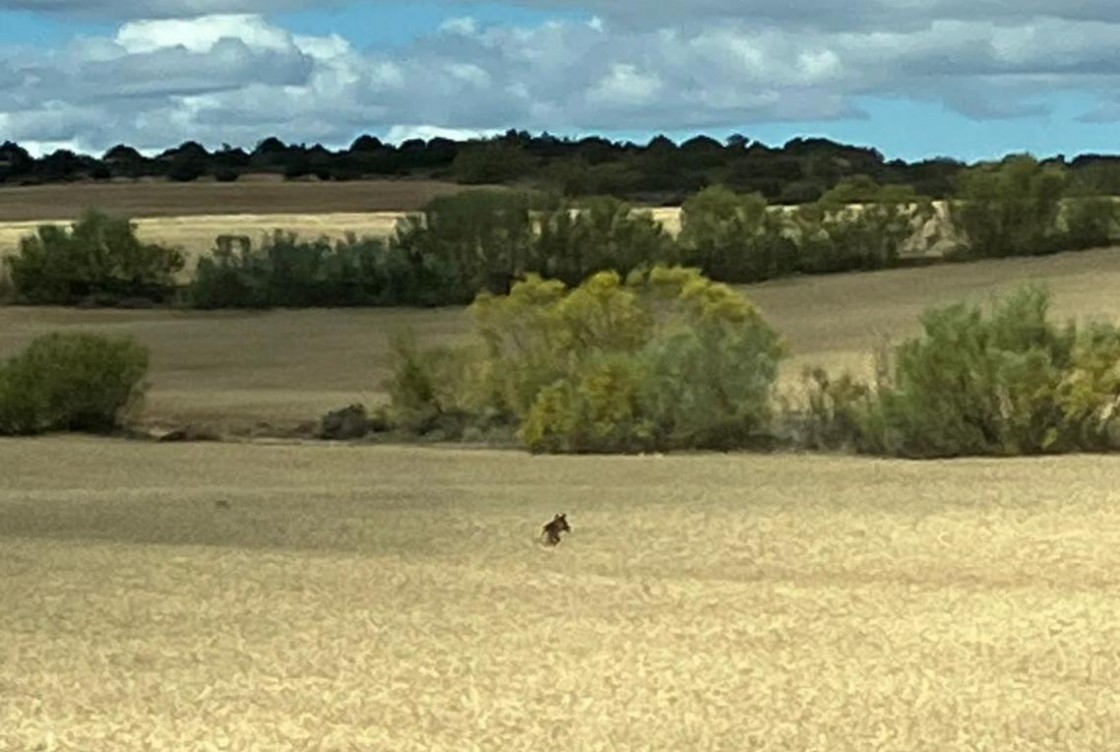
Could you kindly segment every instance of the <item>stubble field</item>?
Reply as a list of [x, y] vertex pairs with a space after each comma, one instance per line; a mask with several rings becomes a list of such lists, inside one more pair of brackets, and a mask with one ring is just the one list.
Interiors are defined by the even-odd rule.
[[[1117, 458], [910, 463], [822, 457], [700, 456], [615, 458], [532, 457], [508, 452], [382, 447], [152, 444], [73, 438], [1, 442], [0, 497], [0, 749], [452, 750], [545, 749], [752, 750], [1111, 750], [1120, 728], [1120, 596], [1120, 499], [1111, 480], [1120, 469]], [[574, 530], [554, 551], [533, 544], [533, 536], [554, 511], [567, 511]]]
[[[490, 450], [292, 443], [159, 444], [72, 437], [0, 442], [0, 750], [467, 750], [471, 749], [644, 750], [1112, 750], [1120, 731], [1120, 596], [1120, 494], [1114, 489], [1120, 458], [1096, 457], [916, 463], [819, 456], [538, 457]], [[464, 311], [343, 310], [224, 313], [0, 308], [0, 358], [49, 330], [132, 333], [154, 350], [147, 423], [205, 422], [228, 428], [305, 420], [352, 401], [379, 402], [389, 333], [411, 326], [425, 343], [458, 341], [470, 326]], [[782, 373], [787, 388], [805, 363], [866, 369], [868, 351], [883, 337], [911, 334], [922, 308], [963, 298], [981, 300], [1030, 278], [1049, 282], [1058, 316], [1120, 316], [1120, 253], [1105, 250], [1052, 257], [782, 281], [743, 288], [789, 341], [794, 355]], [[575, 529], [555, 551], [534, 544], [538, 527], [563, 510]]]

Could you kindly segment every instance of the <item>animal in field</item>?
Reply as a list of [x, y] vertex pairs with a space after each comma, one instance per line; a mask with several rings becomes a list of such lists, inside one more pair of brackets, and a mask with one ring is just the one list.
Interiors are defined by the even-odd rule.
[[557, 513], [552, 521], [543, 526], [541, 536], [541, 540], [545, 545], [554, 546], [560, 542], [562, 532], [571, 532], [571, 528], [564, 513]]

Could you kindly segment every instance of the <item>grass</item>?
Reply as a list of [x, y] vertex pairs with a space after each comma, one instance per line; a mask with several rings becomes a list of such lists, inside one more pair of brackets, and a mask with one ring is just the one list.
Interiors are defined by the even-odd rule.
[[[0, 492], [0, 645], [0, 749], [470, 749], [829, 750], [1109, 750], [1117, 733], [1120, 619], [1120, 516], [1114, 483], [1120, 459], [1103, 457], [914, 463], [819, 457], [697, 456], [628, 458], [542, 457], [487, 451], [342, 446], [164, 445], [64, 437], [0, 443]], [[567, 511], [574, 531], [553, 551], [531, 541], [555, 511]]]

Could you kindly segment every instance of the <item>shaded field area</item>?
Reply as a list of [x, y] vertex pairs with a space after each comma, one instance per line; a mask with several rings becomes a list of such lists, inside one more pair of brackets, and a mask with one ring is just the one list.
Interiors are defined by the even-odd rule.
[[[910, 463], [847, 458], [728, 455], [611, 458], [539, 457], [503, 452], [363, 446], [167, 445], [67, 437], [1, 442], [0, 502], [0, 645], [0, 749], [275, 748], [434, 750], [492, 749], [941, 750], [952, 748], [1110, 750], [1120, 729], [1120, 701], [1111, 689], [1120, 679], [1120, 499], [1113, 483], [1120, 457]], [[539, 548], [532, 538], [555, 511], [567, 511], [574, 530], [556, 550]]]
[[0, 187], [0, 222], [56, 220], [73, 220], [85, 209], [92, 206], [107, 212], [136, 218], [204, 215], [271, 214], [320, 214], [412, 211], [418, 209], [433, 198], [475, 189], [453, 183], [427, 180], [371, 180], [340, 182], [285, 181], [275, 176], [248, 176], [232, 183], [205, 181], [182, 183], [146, 180], [105, 183], [90, 182], [36, 186], [18, 186]]
[[[284, 425], [315, 419], [325, 411], [359, 401], [370, 407], [386, 399], [379, 384], [387, 374], [389, 336], [413, 328], [421, 344], [456, 343], [469, 332], [470, 320], [464, 309], [347, 309], [251, 312], [135, 311], [0, 307], [0, 357], [12, 355], [35, 337], [50, 331], [90, 331], [111, 334], [131, 333], [152, 349], [151, 393], [143, 422], [158, 424], [198, 421], [236, 430], [264, 421]], [[917, 317], [925, 308], [964, 299], [982, 302], [1027, 280], [1045, 281], [1054, 293], [1056, 316], [1113, 317], [1120, 315], [1120, 251], [1106, 249], [1086, 252], [891, 271], [789, 279], [741, 288], [788, 340], [793, 356], [783, 365], [782, 384], [787, 389], [796, 385], [802, 367], [811, 363], [869, 373], [871, 350], [887, 336], [896, 340], [919, 332]]]

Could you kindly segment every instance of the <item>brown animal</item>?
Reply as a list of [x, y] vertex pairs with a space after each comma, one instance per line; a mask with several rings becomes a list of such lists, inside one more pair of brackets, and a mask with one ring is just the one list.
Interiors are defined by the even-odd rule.
[[571, 528], [566, 519], [566, 514], [556, 514], [553, 520], [543, 526], [541, 537], [542, 541], [545, 545], [556, 546], [560, 541], [560, 534], [563, 532], [571, 532]]

